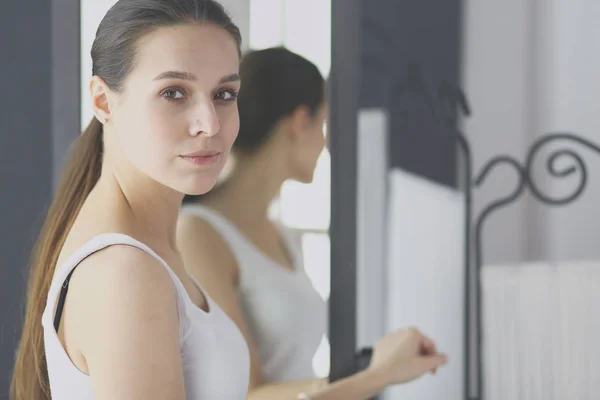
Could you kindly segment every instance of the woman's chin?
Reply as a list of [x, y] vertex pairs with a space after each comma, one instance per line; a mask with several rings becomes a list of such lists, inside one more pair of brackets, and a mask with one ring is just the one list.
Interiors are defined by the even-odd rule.
[[300, 176], [295, 177], [294, 181], [295, 180], [300, 183], [305, 184], [309, 184], [313, 183], [314, 179], [314, 173], [309, 173], [311, 174], [307, 174]]
[[201, 182], [191, 182], [178, 190], [186, 195], [194, 196], [203, 195], [211, 191], [216, 185], [217, 179], [213, 179], [209, 180], [205, 180]]

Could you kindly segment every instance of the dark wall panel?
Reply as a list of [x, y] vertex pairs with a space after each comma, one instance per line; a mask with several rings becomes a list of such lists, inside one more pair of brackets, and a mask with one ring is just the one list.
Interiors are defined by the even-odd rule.
[[364, 3], [362, 18], [362, 82], [360, 98], [361, 107], [384, 107], [389, 110], [391, 118], [390, 158], [392, 165], [423, 176], [446, 185], [455, 186], [457, 165], [455, 141], [432, 119], [432, 107], [436, 107], [436, 98], [439, 85], [445, 82], [455, 85], [459, 83], [460, 69], [462, 0], [370, 0]]
[[10, 378], [22, 322], [23, 298], [31, 247], [39, 230], [53, 191], [53, 176], [59, 167], [55, 161], [63, 159], [68, 145], [79, 132], [79, 48], [78, 44], [79, 32], [79, 0], [57, 0], [34, 2], [15, 0], [0, 1], [0, 85], [2, 92], [0, 99], [0, 399], [7, 399]]
[[330, 311], [329, 329], [331, 350], [331, 360], [330, 379], [334, 381], [353, 373], [355, 365], [354, 357], [356, 350], [356, 261], [357, 163], [357, 114], [359, 103], [360, 61], [360, 15], [363, 4], [361, 0], [332, 0], [332, 65], [329, 83], [330, 112], [329, 121], [331, 160], [331, 219], [330, 226], [331, 248], [331, 289], [329, 301]]

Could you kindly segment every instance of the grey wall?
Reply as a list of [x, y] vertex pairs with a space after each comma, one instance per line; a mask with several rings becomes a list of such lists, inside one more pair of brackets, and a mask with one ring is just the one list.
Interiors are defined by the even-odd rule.
[[25, 271], [29, 251], [44, 208], [51, 194], [52, 182], [52, 142], [50, 134], [50, 56], [50, 3], [40, 3], [33, 14], [23, 2], [12, 1], [2, 4], [0, 12], [0, 82], [4, 95], [0, 97], [0, 184], [1, 189], [0, 203], [0, 312], [0, 398], [7, 397], [10, 373], [21, 324], [21, 304]]
[[250, 0], [219, 0], [220, 2], [226, 9], [240, 30], [243, 39], [242, 44], [242, 51], [246, 51], [249, 47], [250, 27]]
[[[500, 153], [510, 154], [522, 160], [528, 147], [542, 134], [553, 131], [571, 131], [600, 144], [600, 125], [597, 113], [597, 101], [600, 82], [597, 72], [600, 65], [599, 39], [600, 29], [596, 22], [600, 12], [598, 3], [581, 0], [568, 1], [554, 0], [543, 2], [528, 0], [501, 2], [466, 2], [463, 73], [466, 91], [472, 102], [473, 116], [465, 122], [465, 130], [472, 145], [475, 168], [479, 168], [492, 155]], [[597, 205], [600, 198], [600, 156], [577, 145], [569, 147], [580, 153], [588, 165], [588, 186], [579, 201], [564, 207], [547, 207], [527, 195], [511, 206], [499, 211], [488, 221], [484, 235], [485, 263], [511, 263], [535, 260], [562, 260], [599, 257], [600, 216]], [[475, 192], [475, 208], [479, 209], [493, 199], [506, 194], [514, 187], [515, 175], [509, 169], [498, 169], [484, 187]], [[537, 179], [545, 193], [557, 198], [573, 192], [577, 179], [556, 179], [541, 171], [545, 161], [541, 158], [536, 164]], [[562, 160], [561, 166], [570, 164], [568, 160]]]
[[[473, 109], [473, 115], [464, 122], [464, 129], [471, 144], [475, 171], [479, 170], [486, 161], [496, 154], [503, 153], [510, 154], [522, 161], [527, 147], [533, 140], [536, 129], [534, 105], [538, 102], [534, 87], [536, 80], [536, 54], [541, 48], [536, 49], [533, 34], [536, 28], [534, 0], [525, 1], [489, 2], [467, 2], [465, 7], [464, 54], [463, 69], [465, 88]], [[487, 222], [483, 249], [487, 262], [513, 262], [536, 257], [532, 253], [534, 246], [528, 228], [534, 219], [533, 212], [535, 204], [526, 196], [508, 208], [500, 210]], [[474, 206], [476, 212], [497, 197], [505, 195], [511, 191], [516, 181], [516, 175], [508, 168], [499, 168], [482, 188], [475, 190]]]
[[22, 307], [27, 264], [31, 247], [40, 227], [53, 190], [53, 176], [62, 164], [68, 144], [79, 131], [78, 46], [73, 46], [79, 35], [79, 2], [72, 0], [57, 0], [40, 2], [33, 7], [27, 2], [8, 0], [0, 4], [0, 86], [4, 92], [0, 99], [0, 319], [0, 399], [7, 398], [10, 377], [22, 320]]

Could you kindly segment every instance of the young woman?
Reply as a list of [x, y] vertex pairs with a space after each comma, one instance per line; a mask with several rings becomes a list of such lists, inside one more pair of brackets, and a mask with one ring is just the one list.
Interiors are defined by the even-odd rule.
[[312, 370], [312, 358], [326, 330], [326, 304], [313, 288], [303, 269], [300, 246], [288, 229], [268, 219], [268, 208], [287, 179], [311, 182], [318, 157], [324, 148], [323, 125], [326, 113], [324, 80], [315, 65], [282, 47], [249, 53], [243, 60], [240, 68], [243, 84], [239, 99], [240, 133], [234, 145], [235, 164], [232, 170], [223, 183], [210, 193], [199, 198], [188, 198], [182, 210], [177, 238], [186, 268], [206, 287], [212, 297], [239, 326], [249, 344], [251, 360], [250, 400], [292, 400], [302, 393], [309, 393], [314, 400], [337, 399], [367, 399], [389, 385], [409, 381], [445, 363], [445, 356], [438, 354], [432, 342], [414, 329], [402, 330], [385, 337], [377, 343], [370, 367], [365, 371], [331, 385], [315, 379]]
[[95, 117], [84, 134], [79, 138], [35, 248], [28, 292], [25, 322], [11, 387], [12, 400], [126, 400], [243, 399], [248, 387], [249, 359], [247, 346], [238, 328], [185, 270], [176, 247], [176, 225], [183, 194], [202, 194], [213, 188], [240, 127], [236, 100], [239, 84], [240, 32], [219, 4], [211, 0], [120, 0], [111, 8], [99, 26], [92, 50], [93, 76], [89, 86]]

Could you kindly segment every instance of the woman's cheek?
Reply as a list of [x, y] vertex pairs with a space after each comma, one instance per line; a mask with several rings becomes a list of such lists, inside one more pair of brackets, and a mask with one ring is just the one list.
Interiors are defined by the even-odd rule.
[[237, 106], [234, 106], [224, 115], [221, 129], [224, 136], [226, 136], [229, 146], [231, 146], [237, 137], [240, 127], [239, 115], [238, 111]]

